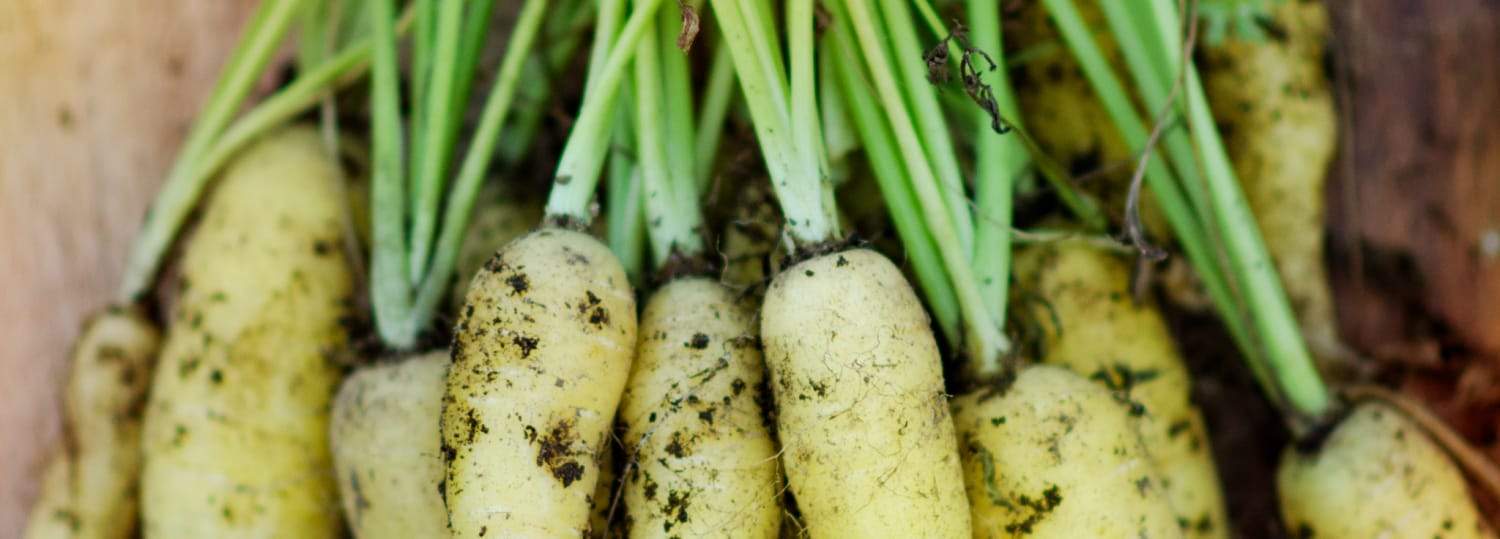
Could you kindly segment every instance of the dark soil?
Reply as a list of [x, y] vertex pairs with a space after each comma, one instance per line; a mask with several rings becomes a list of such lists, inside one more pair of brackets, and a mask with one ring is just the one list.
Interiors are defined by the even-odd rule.
[[1194, 377], [1192, 397], [1204, 413], [1235, 536], [1249, 538], [1282, 538], [1288, 536], [1281, 524], [1275, 494], [1274, 476], [1281, 452], [1291, 440], [1278, 412], [1259, 390], [1229, 336], [1217, 319], [1209, 315], [1171, 310], [1170, 302], [1162, 301], [1172, 331]]

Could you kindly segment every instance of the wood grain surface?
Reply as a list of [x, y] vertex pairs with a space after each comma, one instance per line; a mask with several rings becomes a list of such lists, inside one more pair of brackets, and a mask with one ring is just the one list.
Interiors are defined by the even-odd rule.
[[58, 398], [68, 349], [84, 317], [110, 299], [118, 283], [127, 249], [190, 121], [209, 90], [254, 1], [250, 0], [133, 0], [127, 3], [92, 0], [0, 0], [0, 537], [17, 537], [35, 493], [39, 464], [54, 445], [59, 431]]
[[1500, 1], [1492, 0], [1336, 0], [1331, 2], [1347, 99], [1343, 159], [1330, 186], [1330, 223], [1336, 257], [1332, 265], [1346, 339], [1372, 353], [1384, 348], [1402, 350], [1413, 340], [1433, 340], [1500, 365], [1500, 64], [1494, 56], [1500, 49]]

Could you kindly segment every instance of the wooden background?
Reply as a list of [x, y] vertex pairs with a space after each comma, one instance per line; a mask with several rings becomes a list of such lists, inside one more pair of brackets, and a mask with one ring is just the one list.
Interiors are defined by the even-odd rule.
[[1385, 368], [1384, 380], [1424, 399], [1433, 410], [1500, 461], [1500, 269], [1500, 59], [1500, 0], [1330, 0], [1337, 38], [1335, 62], [1344, 95], [1343, 153], [1329, 184], [1330, 267], [1344, 338]]
[[0, 538], [17, 537], [35, 491], [39, 464], [59, 433], [58, 398], [67, 349], [85, 316], [113, 297], [129, 244], [181, 138], [211, 86], [254, 0], [0, 0]]
[[[84, 317], [112, 297], [128, 245], [180, 139], [206, 93], [253, 0], [0, 0], [0, 537], [17, 536], [35, 492], [38, 466], [59, 433], [57, 402], [67, 348]], [[1500, 241], [1500, 40], [1500, 0], [1330, 0], [1340, 36], [1335, 64], [1346, 93], [1346, 151], [1330, 186], [1332, 264], [1346, 338], [1364, 352], [1412, 362], [1426, 384], [1429, 401], [1477, 442], [1493, 442], [1500, 419], [1494, 416], [1500, 389], [1500, 252], [1483, 248], [1486, 233]]]

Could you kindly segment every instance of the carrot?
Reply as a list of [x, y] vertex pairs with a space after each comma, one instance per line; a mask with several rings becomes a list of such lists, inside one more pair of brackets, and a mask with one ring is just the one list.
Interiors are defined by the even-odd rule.
[[1107, 389], [1128, 409], [1129, 422], [1140, 434], [1148, 460], [1163, 480], [1156, 486], [1166, 496], [1185, 537], [1228, 537], [1229, 524], [1202, 414], [1190, 399], [1191, 381], [1185, 365], [1158, 310], [1147, 300], [1137, 300], [1132, 294], [1128, 266], [1116, 257], [1081, 241], [1065, 240], [1026, 248], [1017, 254], [1015, 269], [1019, 292], [1016, 308], [1039, 326], [1038, 344], [1040, 361], [1065, 367]]
[[353, 536], [364, 539], [442, 536], [447, 530], [446, 514], [439, 491], [445, 474], [439, 450], [437, 421], [449, 360], [446, 351], [440, 351], [362, 369], [345, 378], [334, 400], [330, 430], [335, 476], [338, 480], [343, 510]]
[[139, 497], [136, 487], [141, 470], [140, 438], [143, 406], [160, 343], [160, 332], [139, 308], [116, 306], [89, 320], [72, 352], [70, 371], [64, 397], [64, 449], [47, 464], [39, 497], [23, 537], [38, 539], [55, 537], [122, 538], [130, 536], [136, 528]]
[[[999, 137], [993, 112], [1013, 119], [1016, 105], [1003, 78], [986, 80], [965, 71], [965, 85], [984, 106], [973, 115], [976, 145], [981, 150], [977, 210], [988, 217], [977, 221], [975, 252], [966, 257], [943, 256], [946, 283], [961, 302], [979, 303], [983, 310], [961, 310], [965, 384], [972, 388], [953, 402], [974, 537], [1176, 535], [1179, 528], [1162, 490], [1163, 483], [1124, 408], [1108, 392], [1073, 373], [1050, 366], [1020, 366], [1005, 340], [988, 347], [974, 339], [1002, 326], [1010, 264], [1010, 190], [1023, 176], [1029, 157], [1019, 139]], [[904, 159], [900, 167], [874, 167], [898, 177], [882, 181], [884, 193], [898, 219], [906, 183], [923, 205], [927, 234], [901, 234], [909, 253], [921, 251], [924, 242], [936, 242], [939, 253], [949, 248], [954, 222], [936, 218], [923, 185], [933, 180], [926, 161], [909, 140], [919, 111], [905, 110], [886, 79], [886, 62], [873, 52], [881, 30], [897, 35], [908, 30], [900, 9], [888, 7], [883, 13], [887, 25], [860, 16], [856, 5], [848, 3], [852, 23], [839, 26], [837, 31], [855, 30], [867, 44], [859, 50], [848, 39], [835, 39], [835, 53], [845, 58], [862, 49], [875, 92], [853, 72], [842, 77], [850, 106], [872, 160], [899, 151]], [[938, 47], [954, 46], [945, 56], [936, 48], [927, 57], [964, 57], [959, 63], [974, 62], [970, 46], [998, 56], [998, 23], [991, 4], [975, 1], [969, 5], [972, 27], [965, 43], [946, 42]], [[943, 288], [931, 285], [928, 297], [941, 297]], [[920, 139], [923, 144], [940, 144], [930, 139]], [[981, 83], [989, 93], [974, 89]], [[875, 95], [884, 106], [877, 109]]]
[[1283, 454], [1276, 478], [1282, 516], [1291, 534], [1300, 536], [1343, 538], [1370, 537], [1495, 537], [1471, 499], [1461, 473], [1437, 445], [1402, 412], [1378, 402], [1358, 405], [1321, 442], [1312, 447], [1288, 447]]
[[711, 5], [723, 31], [787, 227], [786, 235], [801, 260], [773, 277], [761, 310], [761, 334], [777, 412], [777, 429], [782, 445], [782, 460], [803, 528], [813, 537], [967, 537], [971, 535], [953, 426], [943, 391], [942, 370], [927, 316], [900, 271], [880, 254], [864, 249], [840, 249], [817, 106], [813, 54], [813, 4], [807, 0], [789, 2], [786, 20], [788, 61], [783, 72], [779, 40], [763, 40], [769, 17], [744, 2], [716, 0]]
[[621, 404], [620, 419], [627, 463], [622, 487], [626, 513], [621, 531], [630, 537], [725, 536], [775, 538], [781, 526], [781, 475], [761, 398], [765, 370], [757, 337], [754, 298], [740, 299], [730, 288], [706, 277], [708, 262], [702, 231], [699, 189], [701, 172], [695, 165], [712, 157], [696, 154], [687, 57], [672, 44], [682, 30], [680, 14], [664, 9], [654, 26], [637, 45], [634, 69], [634, 123], [652, 263], [663, 282], [650, 296], [642, 315], [635, 361]]
[[781, 474], [774, 441], [767, 428], [760, 397], [764, 387], [765, 370], [756, 336], [754, 305], [740, 301], [724, 286], [707, 278], [679, 278], [655, 291], [643, 310], [637, 359], [619, 411], [625, 429], [623, 438], [631, 466], [625, 479], [623, 497], [631, 536], [716, 535], [732, 529], [735, 537], [776, 537], [781, 524]]
[[762, 311], [762, 336], [778, 411], [777, 420], [787, 475], [803, 519], [813, 537], [968, 537], [970, 532], [955, 434], [946, 399], [937, 346], [918, 299], [897, 268], [877, 252], [855, 249], [809, 259], [786, 269], [770, 284]]
[[343, 348], [353, 277], [340, 249], [343, 203], [334, 186], [340, 172], [310, 128], [292, 128], [268, 135], [232, 162], [204, 210], [204, 219], [184, 250], [181, 273], [182, 291], [171, 318], [146, 413], [143, 435], [142, 514], [146, 536], [217, 537], [283, 535], [334, 537], [341, 527], [327, 439], [328, 410], [341, 371], [330, 359]]
[[444, 490], [451, 528], [456, 535], [578, 535], [587, 524], [590, 502], [599, 472], [596, 459], [610, 425], [633, 358], [636, 332], [635, 301], [622, 268], [602, 243], [579, 232], [544, 228], [508, 245], [475, 277], [455, 332], [453, 359], [442, 408], [442, 452], [447, 470]]
[[962, 436], [966, 479], [977, 537], [1171, 537], [1183, 534], [1173, 513], [1162, 494], [1163, 480], [1127, 413], [1107, 391], [1060, 367], [1036, 366], [1023, 369], [1009, 390], [972, 392], [955, 399], [952, 407]]
[[[599, 459], [635, 354], [637, 323], [635, 297], [621, 262], [599, 241], [581, 232], [591, 224], [590, 203], [609, 144], [612, 105], [639, 39], [656, 16], [657, 0], [637, 3], [623, 27], [618, 27], [625, 3], [613, 0], [602, 4], [595, 51], [602, 66], [589, 83], [582, 109], [562, 154], [543, 218], [549, 226], [518, 239], [501, 249], [472, 279], [457, 326], [451, 352], [453, 361], [445, 389], [440, 424], [445, 472], [444, 495], [451, 534], [456, 537], [578, 536], [586, 534], [600, 472]], [[546, 1], [529, 1], [520, 18], [531, 32], [545, 13]], [[394, 84], [394, 53], [388, 49], [389, 78], [384, 83], [390, 93]], [[379, 103], [393, 119], [397, 103], [389, 93]], [[395, 137], [386, 140], [386, 149], [395, 152]], [[400, 182], [389, 182], [388, 188], [399, 189]]]

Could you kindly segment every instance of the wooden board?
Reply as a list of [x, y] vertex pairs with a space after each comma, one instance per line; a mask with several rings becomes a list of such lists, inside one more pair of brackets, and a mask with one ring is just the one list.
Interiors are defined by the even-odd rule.
[[[1344, 157], [1329, 191], [1334, 244], [1342, 255], [1331, 269], [1359, 278], [1347, 265], [1360, 264], [1367, 273], [1389, 270], [1404, 272], [1404, 291], [1354, 279], [1334, 279], [1343, 289], [1343, 327], [1354, 342], [1375, 348], [1405, 338], [1440, 337], [1462, 345], [1465, 351], [1500, 360], [1500, 65], [1493, 56], [1500, 48], [1500, 4], [1492, 0], [1473, 0], [1361, 2], [1352, 0], [1332, 2], [1348, 96]], [[1429, 316], [1439, 322], [1438, 334], [1412, 335], [1410, 318]], [[1398, 303], [1412, 296], [1420, 312], [1380, 306], [1384, 303]]]
[[39, 464], [59, 433], [58, 397], [67, 350], [84, 317], [110, 299], [118, 282], [127, 248], [188, 124], [208, 92], [254, 1], [250, 0], [133, 0], [125, 3], [90, 0], [0, 0], [0, 272], [0, 415], [0, 537], [17, 537], [35, 492]]
[[1500, 458], [1500, 64], [1493, 56], [1500, 48], [1500, 2], [1489, 0], [1383, 0], [1379, 1], [1337, 0], [1332, 2], [1343, 85], [1347, 90], [1344, 153], [1329, 187], [1330, 269], [1345, 338], [1359, 350], [1381, 360], [1389, 374], [1466, 436]]

